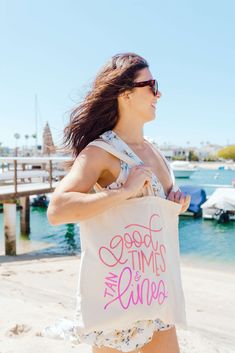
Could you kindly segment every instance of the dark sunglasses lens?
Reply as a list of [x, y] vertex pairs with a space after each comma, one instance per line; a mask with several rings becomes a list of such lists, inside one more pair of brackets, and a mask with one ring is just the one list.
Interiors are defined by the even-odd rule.
[[155, 96], [157, 95], [158, 91], [158, 84], [156, 80], [154, 81], [152, 81], [151, 84], [152, 91]]
[[156, 96], [158, 92], [158, 84], [156, 80], [155, 79], [155, 83], [154, 87], [155, 93], [154, 92], [155, 96]]

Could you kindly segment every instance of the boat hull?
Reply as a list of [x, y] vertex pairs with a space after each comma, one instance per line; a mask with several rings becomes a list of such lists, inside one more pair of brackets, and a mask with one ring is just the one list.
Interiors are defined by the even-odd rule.
[[224, 223], [227, 221], [231, 220], [235, 220], [235, 189], [233, 188], [218, 188], [209, 198], [202, 206], [202, 214], [203, 218], [208, 219], [215, 219]]
[[191, 176], [195, 171], [193, 170], [177, 170], [173, 169], [173, 172], [176, 178], [190, 178]]

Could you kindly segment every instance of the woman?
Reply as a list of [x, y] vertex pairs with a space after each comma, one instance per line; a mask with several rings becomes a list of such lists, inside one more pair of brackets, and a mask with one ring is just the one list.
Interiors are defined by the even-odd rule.
[[[129, 198], [144, 196], [144, 187], [151, 183], [155, 195], [182, 204], [182, 213], [188, 208], [191, 199], [183, 195], [175, 184], [173, 174], [169, 164], [160, 151], [153, 147], [143, 136], [143, 125], [155, 119], [156, 105], [161, 95], [157, 87], [157, 81], [153, 79], [149, 66], [145, 59], [134, 53], [122, 53], [114, 56], [100, 71], [94, 81], [92, 88], [80, 106], [71, 113], [71, 120], [65, 131], [65, 145], [70, 148], [75, 160], [69, 172], [57, 187], [52, 196], [48, 210], [48, 219], [53, 226], [65, 223], [75, 223], [96, 215], [115, 205]], [[144, 353], [178, 353], [179, 349], [175, 327], [157, 319], [138, 321], [127, 330], [106, 332], [95, 332], [85, 335], [80, 331], [76, 333], [79, 341], [91, 344], [93, 353], [139, 352]], [[132, 168], [127, 164], [101, 148], [88, 143], [97, 139], [101, 139], [111, 144], [118, 150], [127, 154], [136, 161], [138, 165]], [[90, 193], [94, 187], [96, 193]]]

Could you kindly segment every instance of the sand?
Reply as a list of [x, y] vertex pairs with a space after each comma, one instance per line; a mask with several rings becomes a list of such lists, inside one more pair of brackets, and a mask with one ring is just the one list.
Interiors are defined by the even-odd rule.
[[[90, 346], [83, 344], [76, 345], [68, 342], [40, 336], [43, 328], [61, 318], [70, 319], [74, 316], [77, 279], [80, 261], [79, 256], [59, 256], [48, 255], [41, 256], [19, 255], [16, 257], [0, 256], [0, 353], [43, 353], [48, 352], [64, 353], [91, 352]], [[235, 352], [235, 273], [202, 268], [198, 268], [187, 263], [182, 265], [182, 278], [185, 297], [188, 326], [187, 330], [177, 330], [181, 353], [230, 353]]]

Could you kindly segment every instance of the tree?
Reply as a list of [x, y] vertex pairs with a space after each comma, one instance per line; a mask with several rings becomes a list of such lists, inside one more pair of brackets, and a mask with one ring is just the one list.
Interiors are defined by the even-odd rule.
[[211, 154], [207, 156], [203, 159], [205, 162], [214, 162], [218, 160], [218, 159], [217, 155], [213, 155]]
[[225, 147], [218, 151], [218, 154], [217, 152], [218, 157], [226, 159], [231, 159], [235, 160], [235, 145], [232, 145]]
[[15, 133], [14, 136], [14, 137], [16, 140], [15, 155], [16, 157], [18, 155], [18, 151], [17, 140], [20, 139], [20, 134], [19, 133]]
[[191, 150], [189, 151], [188, 160], [191, 161], [197, 161], [200, 159], [198, 157], [193, 150]]
[[16, 143], [19, 138], [20, 140], [20, 134], [19, 133], [15, 133], [14, 136], [15, 140], [16, 138]]
[[24, 135], [25, 139], [25, 146], [27, 150], [28, 144], [29, 135], [27, 134]]

